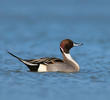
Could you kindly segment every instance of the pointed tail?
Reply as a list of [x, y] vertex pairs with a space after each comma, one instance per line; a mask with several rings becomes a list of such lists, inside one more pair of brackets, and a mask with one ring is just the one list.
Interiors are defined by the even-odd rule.
[[27, 65], [28, 68], [32, 71], [37, 71], [39, 66], [39, 64], [34, 64], [32, 63], [28, 60], [24, 60], [20, 58], [9, 52], [8, 52], [10, 55], [16, 58], [20, 61], [26, 65]]
[[10, 52], [8, 50], [8, 53], [12, 56], [16, 58], [20, 61], [22, 62], [24, 60], [16, 56]]
[[37, 64], [34, 64], [30, 62], [28, 61], [30, 60], [25, 60], [21, 58], [16, 56], [8, 51], [8, 53], [12, 56], [16, 58], [23, 63], [28, 66], [37, 66], [39, 64], [35, 63]]

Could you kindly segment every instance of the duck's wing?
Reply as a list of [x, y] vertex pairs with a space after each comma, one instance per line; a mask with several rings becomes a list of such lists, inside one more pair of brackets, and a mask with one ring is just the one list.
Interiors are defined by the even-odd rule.
[[33, 64], [43, 64], [48, 65], [49, 64], [53, 64], [57, 62], [62, 62], [64, 61], [58, 58], [50, 57], [51, 58], [47, 57], [46, 57], [44, 58], [36, 59], [28, 60], [24, 60], [27, 61]]
[[24, 63], [26, 65], [27, 65], [28, 68], [32, 71], [37, 71], [39, 67], [40, 64], [48, 65], [49, 64], [53, 64], [57, 62], [62, 62], [64, 61], [58, 58], [52, 58], [54, 57], [48, 58], [48, 57], [37, 59], [28, 60], [20, 58], [9, 52], [8, 51], [9, 54], [16, 58], [20, 61]]

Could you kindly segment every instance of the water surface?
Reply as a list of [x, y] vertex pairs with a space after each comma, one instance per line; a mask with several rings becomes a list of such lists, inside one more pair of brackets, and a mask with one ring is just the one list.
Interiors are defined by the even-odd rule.
[[[11, 0], [9, 1], [1, 1], [0, 6], [0, 59], [0, 98], [3, 100], [12, 100], [16, 99], [17, 100], [21, 99], [23, 100], [27, 99], [28, 100], [32, 99], [37, 100], [63, 100], [76, 99], [80, 100], [84, 99], [85, 100], [109, 100], [110, 96], [110, 45], [110, 15], [109, 11], [110, 7], [110, 3], [109, 0], [94, 0], [90, 1], [72, 0], [67, 1], [65, 0], [63, 2], [57, 0], [53, 2], [49, 0], [44, 1], [34, 0], [29, 1], [25, 0]], [[30, 58], [49, 57], [57, 57], [61, 58], [62, 56], [59, 49], [59, 44], [61, 40], [66, 39], [64, 38], [69, 38], [75, 41], [84, 43], [83, 47], [79, 47], [71, 49], [71, 54], [74, 59], [79, 63], [80, 67], [80, 72], [76, 73], [51, 73], [53, 72], [45, 73], [29, 72], [28, 68], [17, 60], [9, 55], [7, 52], [7, 50], [23, 58], [32, 59]]]

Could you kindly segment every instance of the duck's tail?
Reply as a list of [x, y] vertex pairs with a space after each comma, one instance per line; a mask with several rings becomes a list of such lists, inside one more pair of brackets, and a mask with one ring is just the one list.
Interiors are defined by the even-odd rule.
[[19, 61], [23, 62], [23, 58], [22, 60], [21, 58], [16, 56], [10, 52], [8, 51], [9, 54], [14, 57], [18, 59]]
[[12, 56], [16, 58], [20, 61], [26, 65], [27, 65], [28, 68], [32, 71], [37, 71], [39, 64], [34, 64], [29, 61], [31, 60], [25, 60], [21, 58], [16, 56], [8, 51], [8, 53]]

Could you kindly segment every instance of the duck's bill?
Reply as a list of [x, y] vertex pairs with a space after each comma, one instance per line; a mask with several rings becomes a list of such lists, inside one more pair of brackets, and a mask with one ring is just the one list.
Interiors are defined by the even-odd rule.
[[74, 42], [73, 46], [75, 47], [80, 46], [84, 45], [82, 44], [84, 43], [78, 43]]

